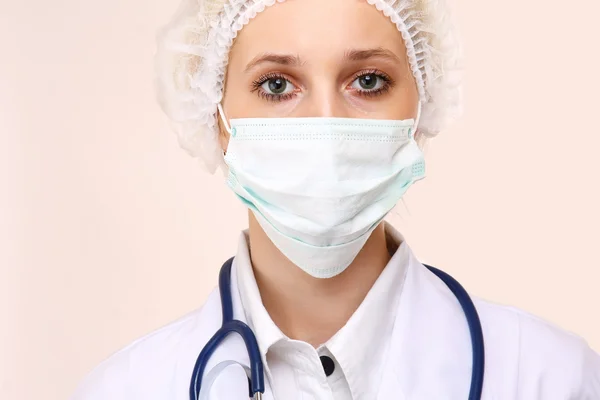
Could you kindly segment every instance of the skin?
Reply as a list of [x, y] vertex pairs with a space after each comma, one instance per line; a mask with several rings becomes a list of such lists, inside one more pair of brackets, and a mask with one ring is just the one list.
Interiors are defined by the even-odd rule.
[[[363, 0], [289, 0], [267, 8], [240, 31], [230, 53], [223, 105], [227, 119], [255, 117], [335, 117], [389, 119], [407, 119], [416, 117], [418, 100], [417, 86], [409, 67], [404, 42], [395, 25], [375, 8]], [[361, 303], [390, 259], [382, 223], [377, 227], [351, 265], [342, 273], [330, 279], [313, 278], [289, 261], [270, 241], [250, 211], [249, 232], [251, 260], [264, 306], [277, 326], [290, 338], [307, 342], [316, 347], [327, 341], [345, 324]], [[221, 125], [220, 141], [225, 152], [229, 135]]]

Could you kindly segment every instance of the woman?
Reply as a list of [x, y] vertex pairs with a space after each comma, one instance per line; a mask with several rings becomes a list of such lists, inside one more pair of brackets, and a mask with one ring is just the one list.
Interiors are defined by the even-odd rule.
[[[230, 188], [249, 208], [249, 229], [241, 234], [229, 276], [234, 318], [245, 322], [255, 334], [265, 378], [264, 399], [469, 399], [475, 369], [471, 355], [475, 348], [464, 310], [448, 286], [415, 258], [401, 234], [383, 220], [413, 182], [424, 177], [422, 146], [457, 114], [460, 103], [456, 71], [458, 50], [443, 3], [431, 0], [196, 0], [184, 4], [160, 37], [157, 61], [161, 104], [174, 123], [183, 147], [203, 160], [211, 172], [221, 164]], [[164, 400], [195, 398], [200, 393], [210, 399], [247, 399], [246, 371], [237, 365], [249, 366], [248, 354], [240, 336], [230, 334], [209, 358], [205, 369], [193, 375], [198, 355], [221, 325], [222, 318], [219, 291], [215, 291], [201, 309], [133, 343], [97, 367], [82, 384], [73, 399]], [[485, 362], [482, 399], [600, 399], [600, 358], [582, 340], [521, 311], [474, 300], [483, 330]]]

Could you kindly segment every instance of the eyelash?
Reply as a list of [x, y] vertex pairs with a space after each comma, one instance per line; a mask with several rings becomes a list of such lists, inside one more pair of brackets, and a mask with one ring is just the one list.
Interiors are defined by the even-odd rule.
[[295, 96], [294, 92], [279, 95], [265, 92], [261, 87], [264, 83], [270, 80], [275, 79], [283, 79], [289, 82], [290, 80], [284, 76], [278, 73], [270, 73], [263, 75], [256, 80], [252, 82], [252, 92], [257, 92], [257, 95], [262, 98], [269, 101], [283, 101], [288, 100]]
[[[352, 79], [351, 82], [368, 75], [374, 75], [383, 81], [383, 84], [381, 88], [374, 90], [366, 90], [354, 89], [355, 92], [364, 97], [370, 98], [382, 95], [388, 92], [394, 85], [394, 80], [388, 75], [381, 71], [373, 69], [374, 70], [366, 70], [355, 74]], [[269, 101], [285, 101], [290, 99], [296, 95], [296, 93], [292, 92], [279, 95], [266, 92], [261, 88], [263, 84], [272, 79], [284, 79], [289, 82], [291, 81], [281, 74], [277, 73], [270, 73], [263, 75], [252, 83], [252, 92], [257, 92], [257, 95], [262, 98]]]

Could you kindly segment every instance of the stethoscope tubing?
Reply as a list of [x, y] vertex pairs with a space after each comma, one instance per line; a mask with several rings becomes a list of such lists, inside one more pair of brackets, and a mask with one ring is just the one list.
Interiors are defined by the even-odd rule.
[[265, 390], [264, 383], [264, 370], [258, 344], [255, 336], [249, 326], [241, 321], [233, 319], [233, 306], [231, 292], [231, 272], [233, 256], [222, 267], [219, 276], [219, 287], [221, 300], [222, 316], [222, 326], [211, 338], [202, 350], [196, 361], [192, 374], [189, 392], [190, 400], [198, 400], [205, 368], [210, 358], [219, 345], [229, 334], [234, 332], [239, 334], [243, 339], [249, 356], [251, 375], [249, 379], [250, 398], [260, 399]]
[[470, 390], [468, 400], [480, 400], [482, 395], [485, 363], [485, 354], [483, 332], [479, 316], [472, 300], [466, 291], [458, 281], [448, 274], [434, 267], [424, 264], [427, 268], [445, 283], [455, 296], [459, 302], [463, 310], [469, 328], [472, 348], [472, 369]]
[[[248, 325], [241, 321], [233, 319], [233, 302], [231, 294], [231, 271], [233, 260], [233, 256], [223, 264], [219, 276], [219, 285], [222, 313], [222, 325], [203, 348], [195, 363], [189, 389], [190, 400], [198, 400], [202, 383], [204, 372], [210, 358], [221, 342], [232, 332], [236, 332], [243, 338], [250, 360], [249, 395], [256, 400], [260, 400], [264, 391], [264, 369], [256, 337]], [[462, 307], [469, 329], [472, 347], [472, 369], [470, 389], [468, 400], [480, 400], [482, 394], [485, 363], [485, 354], [483, 332], [479, 316], [472, 300], [461, 284], [448, 274], [434, 267], [424, 264], [427, 268], [446, 284], [455, 296]]]

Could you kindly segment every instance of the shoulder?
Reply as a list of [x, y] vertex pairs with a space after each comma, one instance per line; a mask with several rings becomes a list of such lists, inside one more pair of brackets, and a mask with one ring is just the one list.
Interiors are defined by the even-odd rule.
[[488, 364], [485, 370], [491, 369], [492, 376], [499, 377], [505, 390], [510, 387], [518, 398], [600, 399], [600, 356], [592, 350], [582, 338], [547, 321], [517, 308], [496, 304], [478, 299], [474, 301], [482, 321]]
[[204, 345], [218, 328], [220, 323], [219, 298], [218, 290], [214, 290], [202, 307], [175, 321], [133, 342], [115, 353], [92, 370], [79, 385], [71, 400], [128, 400], [142, 398], [149, 400], [160, 399], [186, 398], [189, 384], [189, 376], [198, 355]]

